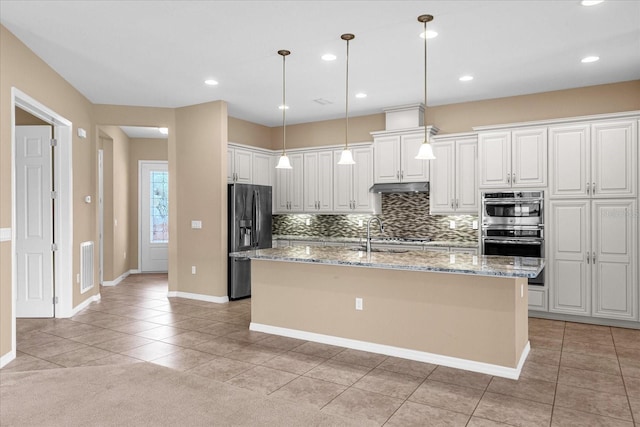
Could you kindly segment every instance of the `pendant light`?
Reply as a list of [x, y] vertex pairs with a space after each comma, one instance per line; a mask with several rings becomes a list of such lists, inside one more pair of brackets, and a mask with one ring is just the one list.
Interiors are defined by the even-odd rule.
[[279, 159], [276, 169], [292, 169], [288, 156], [286, 154], [286, 108], [287, 110], [286, 101], [286, 70], [285, 66], [286, 56], [290, 54], [291, 52], [287, 50], [279, 50], [277, 53], [282, 56], [283, 62], [283, 70], [282, 74], [283, 78], [282, 93], [282, 104], [280, 108], [282, 109], [283, 145], [282, 154]]
[[355, 164], [351, 151], [348, 147], [348, 130], [349, 92], [349, 41], [354, 39], [355, 35], [347, 33], [342, 35], [341, 39], [346, 41], [347, 46], [346, 53], [346, 89], [345, 116], [345, 147], [342, 152], [338, 165], [351, 165]]
[[416, 19], [424, 24], [424, 102], [425, 112], [424, 135], [424, 140], [420, 147], [415, 159], [428, 160], [432, 160], [436, 158], [433, 152], [433, 148], [429, 141], [426, 117], [427, 105], [427, 23], [433, 20], [433, 15], [421, 15]]

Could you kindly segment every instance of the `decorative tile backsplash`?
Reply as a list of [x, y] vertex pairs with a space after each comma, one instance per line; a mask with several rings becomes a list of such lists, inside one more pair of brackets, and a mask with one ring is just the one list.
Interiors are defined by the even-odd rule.
[[[382, 214], [378, 216], [383, 220], [385, 228], [384, 234], [379, 234], [379, 228], [376, 222], [372, 228], [372, 235], [386, 237], [428, 237], [432, 240], [477, 241], [478, 230], [472, 230], [472, 221], [478, 220], [478, 216], [470, 215], [447, 216], [445, 215], [429, 215], [429, 195], [424, 193], [397, 193], [382, 195]], [[341, 215], [295, 214], [273, 215], [273, 234], [316, 237], [361, 237], [366, 235], [366, 223], [372, 215], [357, 215], [351, 214]], [[455, 229], [450, 229], [450, 221], [455, 221]]]

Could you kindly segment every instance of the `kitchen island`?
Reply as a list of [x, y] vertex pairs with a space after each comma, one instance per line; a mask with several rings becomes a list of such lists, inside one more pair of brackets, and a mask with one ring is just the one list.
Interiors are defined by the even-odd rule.
[[411, 251], [401, 253], [353, 251], [348, 248], [318, 247], [288, 247], [241, 252], [232, 255], [252, 258], [252, 311], [251, 330], [335, 345], [511, 378], [517, 378], [529, 350], [528, 335], [527, 278], [537, 276], [544, 266], [544, 260], [536, 258], [505, 257]]

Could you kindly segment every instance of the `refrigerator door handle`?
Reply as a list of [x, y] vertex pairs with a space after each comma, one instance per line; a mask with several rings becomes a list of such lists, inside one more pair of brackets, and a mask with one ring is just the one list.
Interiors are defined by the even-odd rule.
[[260, 221], [262, 220], [260, 212], [261, 207], [260, 206], [260, 193], [257, 189], [253, 193], [253, 199], [255, 203], [256, 210], [254, 212], [254, 222], [253, 222], [255, 229], [256, 242], [255, 246], [257, 247], [260, 246]]

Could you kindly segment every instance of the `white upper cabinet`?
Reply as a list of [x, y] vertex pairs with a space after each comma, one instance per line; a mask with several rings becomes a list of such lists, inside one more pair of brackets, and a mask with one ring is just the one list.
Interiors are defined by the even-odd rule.
[[333, 150], [323, 150], [325, 151], [308, 152], [304, 154], [304, 212], [331, 212], [333, 208]]
[[249, 184], [253, 183], [252, 179], [253, 165], [253, 155], [252, 151], [233, 147], [227, 147], [228, 172], [227, 177], [229, 183], [244, 183]]
[[637, 195], [636, 183], [637, 179], [637, 129], [635, 121], [608, 121], [592, 124], [591, 129], [592, 138], [591, 157], [591, 167], [592, 175], [591, 192], [593, 197], [633, 197]]
[[334, 175], [333, 212], [360, 213], [370, 213], [374, 211], [376, 207], [376, 201], [379, 197], [370, 193], [369, 190], [373, 183], [373, 149], [370, 147], [351, 148], [355, 165], [337, 165], [342, 150], [334, 150]]
[[380, 135], [374, 135], [374, 165], [375, 175], [374, 179], [375, 183], [421, 182], [429, 180], [429, 161], [415, 159], [420, 146], [424, 139], [424, 133], [414, 131], [406, 134]]
[[276, 169], [275, 196], [275, 203], [273, 211], [276, 213], [291, 213], [303, 211], [303, 154], [292, 154], [288, 154], [292, 169]]
[[635, 197], [637, 193], [637, 125], [635, 121], [601, 121], [603, 122], [573, 124], [551, 127], [549, 131], [550, 137], [550, 198], [578, 198], [591, 197], [600, 198], [623, 197]]
[[272, 186], [273, 184], [274, 169], [272, 165], [272, 156], [268, 154], [254, 152], [252, 162], [253, 160], [253, 184], [260, 185]]
[[460, 137], [453, 139], [444, 138], [432, 144], [436, 159], [431, 161], [430, 182], [430, 214], [459, 214], [464, 213], [477, 214], [479, 207], [479, 194], [477, 182], [477, 172], [478, 156], [477, 139], [474, 135], [470, 137]]
[[527, 128], [494, 132], [484, 132], [479, 134], [479, 153], [480, 187], [487, 188], [513, 188], [542, 187], [546, 186], [547, 164], [547, 132], [546, 128]]

